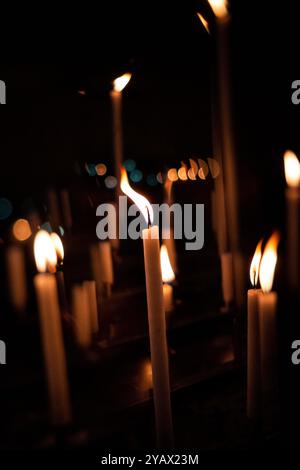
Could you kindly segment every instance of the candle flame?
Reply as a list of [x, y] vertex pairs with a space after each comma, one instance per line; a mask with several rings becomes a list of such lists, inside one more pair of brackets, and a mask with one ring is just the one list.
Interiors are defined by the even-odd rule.
[[122, 191], [134, 202], [139, 209], [145, 219], [146, 223], [153, 224], [154, 218], [153, 208], [150, 203], [145, 197], [141, 195], [131, 188], [128, 179], [126, 170], [122, 166], [121, 173], [121, 182], [120, 186]]
[[261, 260], [262, 254], [262, 238], [257, 245], [252, 261], [250, 267], [250, 280], [253, 287], [256, 287], [258, 283], [259, 273], [259, 268]]
[[48, 232], [44, 230], [40, 230], [36, 235], [34, 241], [34, 252], [35, 260], [38, 271], [42, 273], [47, 271], [52, 272], [56, 272], [57, 257], [55, 249], [52, 241], [50, 236]]
[[198, 12], [197, 11], [197, 15], [200, 20], [206, 31], [210, 34], [209, 25], [208, 21]]
[[262, 290], [265, 293], [271, 292], [272, 288], [277, 260], [277, 249], [280, 239], [280, 235], [278, 231], [275, 231], [270, 238], [267, 243], [264, 250], [260, 265], [259, 274], [259, 278]]
[[132, 76], [132, 74], [130, 73], [126, 73], [121, 76], [117, 78], [113, 81], [113, 87], [114, 91], [121, 92], [122, 92], [130, 80]]
[[162, 279], [164, 283], [168, 283], [174, 281], [175, 279], [175, 275], [171, 265], [168, 253], [167, 247], [163, 244], [162, 244], [160, 252], [160, 259], [162, 274]]
[[57, 259], [61, 262], [63, 261], [64, 257], [64, 248], [61, 240], [57, 233], [52, 232], [50, 236], [55, 250], [56, 251]]
[[228, 4], [227, 0], [208, 0], [209, 3], [214, 13], [217, 18], [223, 20], [227, 18], [228, 17], [228, 13], [227, 4]]
[[298, 187], [300, 184], [300, 163], [297, 157], [294, 152], [293, 152], [289, 150], [285, 152], [284, 157], [284, 163], [285, 175], [286, 181], [289, 187]]

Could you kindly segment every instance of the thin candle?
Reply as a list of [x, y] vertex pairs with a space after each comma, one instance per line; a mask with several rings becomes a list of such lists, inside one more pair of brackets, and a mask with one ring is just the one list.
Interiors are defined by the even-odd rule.
[[171, 265], [166, 245], [162, 244], [160, 251], [160, 258], [162, 274], [163, 286], [163, 290], [164, 302], [165, 312], [168, 313], [173, 310], [173, 288], [172, 283], [175, 279], [175, 275]]
[[66, 424], [71, 421], [71, 412], [65, 353], [58, 300], [56, 280], [53, 274], [56, 270], [57, 258], [55, 250], [49, 234], [45, 230], [40, 230], [37, 234], [34, 241], [34, 252], [37, 268], [39, 272], [34, 279], [34, 283], [36, 292], [39, 314], [42, 340], [48, 389], [50, 412], [52, 423], [56, 426], [61, 426]]
[[153, 375], [153, 381], [154, 401], [156, 422], [157, 442], [159, 448], [169, 448], [173, 446], [173, 432], [170, 393], [169, 365], [166, 332], [166, 324], [163, 292], [162, 275], [160, 263], [160, 253], [159, 232], [158, 225], [153, 225], [153, 208], [147, 199], [133, 190], [129, 184], [126, 171], [122, 169], [121, 187], [122, 191], [133, 200], [133, 201], [139, 208], [148, 226], [142, 233], [144, 252], [148, 315], [150, 341], [151, 359]]

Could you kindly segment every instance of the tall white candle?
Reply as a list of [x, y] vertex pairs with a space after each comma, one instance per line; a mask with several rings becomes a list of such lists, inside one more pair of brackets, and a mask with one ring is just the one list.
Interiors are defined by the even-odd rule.
[[285, 195], [286, 199], [286, 229], [287, 251], [287, 270], [289, 287], [293, 291], [298, 291], [300, 284], [300, 246], [299, 248], [300, 239], [300, 163], [296, 155], [291, 151], [286, 151], [284, 155], [284, 159], [285, 175], [288, 187], [287, 187]]
[[[120, 169], [123, 162], [123, 143], [122, 120], [122, 92], [125, 87], [128, 83], [131, 78], [131, 74], [127, 73], [114, 80], [113, 85], [113, 89], [110, 94], [112, 105], [112, 114], [113, 136], [114, 154], [115, 174], [119, 183], [120, 179]], [[119, 188], [119, 184], [117, 187]]]
[[21, 246], [13, 245], [7, 249], [6, 256], [6, 261], [8, 278], [8, 282], [9, 294], [11, 303], [15, 309], [19, 312], [23, 312], [25, 310], [27, 302], [27, 284], [25, 262], [25, 254], [23, 249]]
[[82, 284], [87, 293], [88, 299], [91, 328], [93, 333], [97, 333], [99, 329], [98, 316], [97, 298], [96, 293], [96, 285], [95, 281], [86, 281]]
[[51, 419], [54, 426], [61, 426], [71, 422], [71, 412], [65, 353], [64, 346], [60, 313], [59, 309], [56, 280], [53, 274], [46, 273], [47, 270], [55, 269], [56, 261], [56, 256], [55, 251], [48, 233], [44, 231], [40, 231], [36, 236], [34, 244], [34, 249], [37, 266], [40, 273], [35, 276], [34, 283], [37, 299], [41, 329], [41, 333], [47, 379]]
[[276, 313], [277, 307], [277, 293], [272, 291], [273, 280], [274, 276], [277, 259], [277, 248], [279, 241], [279, 235], [276, 231], [267, 243], [263, 254], [260, 266], [259, 275], [260, 282], [263, 293], [258, 296], [259, 327], [260, 333], [260, 352], [262, 403], [263, 423], [266, 431], [273, 429], [276, 419], [276, 415], [278, 403], [278, 359], [277, 336], [277, 317]]
[[168, 250], [165, 243], [161, 246], [160, 253], [160, 258], [162, 274], [163, 286], [163, 290], [164, 304], [165, 312], [168, 313], [173, 310], [173, 287], [171, 284], [175, 279], [174, 272], [171, 265], [171, 261], [168, 255]]
[[169, 370], [168, 351], [166, 337], [166, 326], [161, 269], [160, 262], [160, 258], [159, 235], [158, 226], [154, 226], [147, 229], [143, 230], [144, 255], [147, 295], [148, 316], [153, 377], [154, 400], [156, 420], [157, 441], [160, 448], [167, 448], [173, 446], [172, 418], [170, 396]]
[[[260, 340], [259, 327], [258, 304], [258, 298], [262, 293], [261, 289], [254, 288], [249, 290], [248, 289], [247, 298], [247, 414], [249, 418], [255, 422], [258, 422], [261, 410], [261, 379], [260, 356]], [[250, 277], [251, 283], [255, 288], [258, 283], [259, 272], [259, 268], [261, 257], [262, 239], [257, 246], [250, 267]]]
[[[156, 424], [157, 442], [159, 448], [167, 448], [173, 446], [173, 434], [170, 392], [169, 365], [166, 332], [166, 324], [163, 293], [162, 275], [160, 261], [160, 254], [159, 231], [158, 226], [152, 226], [143, 230], [142, 234], [144, 250], [144, 256], [146, 283], [148, 316], [152, 369], [153, 373], [153, 386]], [[130, 197], [139, 208], [146, 222], [153, 223], [153, 208], [147, 199], [143, 196], [137, 193], [130, 187], [127, 176], [126, 171], [122, 169], [121, 187], [122, 191]]]

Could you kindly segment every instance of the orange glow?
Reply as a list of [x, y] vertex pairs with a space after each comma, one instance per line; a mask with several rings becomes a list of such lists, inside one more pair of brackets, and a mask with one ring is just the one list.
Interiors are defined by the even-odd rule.
[[188, 177], [192, 180], [196, 180], [196, 179], [198, 172], [198, 166], [196, 162], [192, 159], [190, 157], [189, 161], [191, 166], [188, 172]]
[[220, 166], [217, 160], [212, 158], [208, 158], [208, 164], [209, 168], [212, 178], [216, 178], [219, 175], [220, 171]]
[[153, 208], [148, 200], [143, 196], [138, 193], [132, 189], [129, 183], [126, 170], [122, 166], [121, 171], [121, 182], [120, 186], [122, 191], [134, 202], [141, 212], [147, 223], [153, 224], [154, 218]]
[[162, 274], [162, 279], [164, 283], [168, 283], [174, 281], [175, 279], [175, 275], [171, 265], [168, 253], [167, 247], [163, 244], [162, 244], [160, 252], [160, 259]]
[[205, 180], [209, 172], [209, 169], [207, 163], [202, 159], [198, 159], [199, 169], [198, 175], [200, 179]]
[[107, 170], [107, 168], [105, 164], [101, 163], [99, 164], [97, 164], [95, 168], [97, 173], [97, 175], [102, 176], [104, 176], [106, 174]]
[[277, 250], [280, 239], [280, 235], [277, 231], [272, 234], [265, 247], [261, 261], [260, 265], [259, 274], [259, 278], [261, 286], [264, 293], [271, 292], [272, 288], [277, 260]]
[[205, 29], [209, 34], [210, 32], [209, 28], [209, 24], [208, 22], [201, 14], [197, 12], [198, 17], [200, 20]]
[[193, 169], [193, 168], [191, 168], [189, 169], [187, 174], [189, 179], [192, 180], [196, 180], [196, 178], [197, 172], [196, 175]]
[[29, 239], [32, 234], [32, 232], [29, 223], [26, 219], [19, 219], [14, 223], [12, 231], [15, 238], [19, 241], [24, 241], [28, 239]]
[[188, 179], [186, 167], [185, 169], [185, 166], [182, 166], [178, 171], [178, 176], [180, 180], [185, 181]]
[[39, 272], [43, 273], [47, 271], [52, 272], [52, 273], [56, 271], [57, 257], [55, 249], [52, 241], [50, 236], [48, 232], [44, 230], [40, 230], [36, 235], [34, 241], [34, 253], [36, 265]]
[[228, 17], [227, 0], [208, 0], [209, 3], [215, 15], [218, 19], [223, 20], [227, 18]]
[[117, 78], [113, 81], [113, 87], [114, 91], [118, 92], [122, 92], [130, 80], [132, 76], [132, 74], [130, 73], [125, 73], [125, 74]]
[[260, 240], [256, 248], [250, 267], [250, 280], [253, 287], [256, 287], [258, 283], [259, 273], [259, 269], [262, 253], [262, 240]]
[[60, 238], [57, 234], [53, 232], [50, 236], [54, 247], [56, 252], [57, 258], [59, 262], [62, 262], [64, 258], [64, 250], [62, 242]]
[[174, 168], [170, 169], [169, 168], [167, 175], [168, 179], [172, 182], [174, 182], [178, 180], [178, 177], [177, 170]]
[[297, 157], [293, 152], [289, 150], [285, 152], [284, 157], [284, 162], [285, 176], [287, 184], [290, 187], [298, 187], [300, 184], [300, 163]]

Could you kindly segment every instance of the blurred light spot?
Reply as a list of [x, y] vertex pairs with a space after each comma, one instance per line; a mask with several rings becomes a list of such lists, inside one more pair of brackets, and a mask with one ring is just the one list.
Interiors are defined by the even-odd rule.
[[198, 174], [200, 179], [205, 180], [209, 172], [209, 169], [207, 164], [204, 160], [200, 159], [198, 159], [199, 166], [199, 170]]
[[163, 183], [163, 179], [162, 174], [160, 171], [156, 176], [157, 181], [161, 184]]
[[62, 226], [59, 226], [59, 230], [61, 237], [62, 235], [63, 237], [65, 232]]
[[100, 176], [102, 176], [106, 174], [107, 170], [107, 168], [105, 164], [101, 163], [97, 165], [96, 164], [95, 170], [96, 168], [96, 173]]
[[208, 158], [208, 163], [211, 174], [213, 178], [215, 178], [219, 175], [220, 171], [220, 166], [217, 160], [216, 160], [212, 158]]
[[149, 174], [147, 177], [147, 184], [152, 187], [157, 185], [158, 184], [157, 180], [156, 175], [152, 174]]
[[117, 185], [117, 178], [113, 176], [107, 176], [105, 179], [105, 185], [108, 189], [112, 189], [116, 187]]
[[85, 96], [86, 95], [86, 91], [84, 90], [78, 90], [78, 94], [82, 96]]
[[139, 170], [135, 169], [130, 174], [130, 180], [133, 182], [137, 183], [141, 181], [142, 181], [143, 177], [143, 173]]
[[190, 168], [188, 171], [188, 178], [191, 180], [196, 180], [196, 178], [197, 172], [195, 175], [195, 172], [193, 168]]
[[128, 159], [124, 161], [123, 165], [125, 169], [129, 172], [133, 171], [136, 167], [136, 162], [132, 159]]
[[24, 241], [28, 239], [32, 234], [32, 232], [29, 223], [26, 219], [19, 219], [14, 223], [12, 231], [15, 238], [20, 241]]
[[91, 176], [96, 176], [97, 173], [96, 172], [95, 165], [91, 163], [86, 163], [85, 166], [86, 170], [90, 177]]
[[0, 198], [0, 220], [2, 220], [6, 219], [12, 214], [13, 208], [11, 203], [8, 199], [4, 198]]
[[169, 169], [167, 175], [169, 180], [173, 182], [177, 181], [178, 180], [178, 176], [177, 171], [175, 168], [171, 168], [173, 169]]
[[41, 225], [41, 229], [46, 231], [51, 234], [53, 230], [52, 229], [51, 224], [49, 222], [45, 222], [45, 223]]
[[185, 181], [188, 179], [187, 174], [186, 168], [183, 165], [178, 171], [178, 176], [180, 180]]
[[189, 160], [191, 169], [193, 170], [193, 174], [195, 175], [195, 178], [198, 173], [198, 166], [195, 160], [194, 160], [190, 158]]

